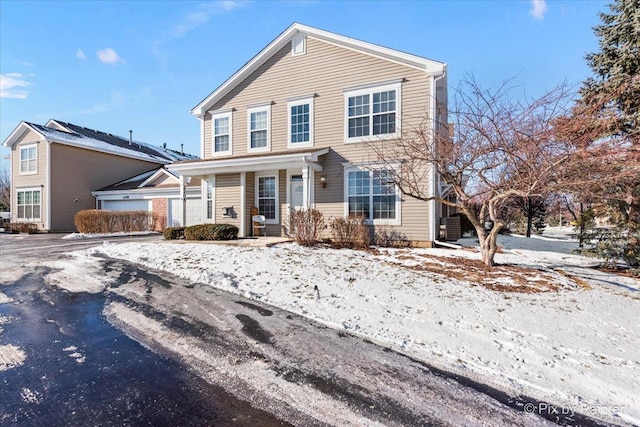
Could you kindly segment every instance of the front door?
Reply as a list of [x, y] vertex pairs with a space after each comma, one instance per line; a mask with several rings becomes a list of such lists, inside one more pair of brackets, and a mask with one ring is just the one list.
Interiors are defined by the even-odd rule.
[[303, 180], [302, 175], [291, 175], [290, 178], [289, 187], [290, 201], [289, 208], [298, 210], [303, 207]]

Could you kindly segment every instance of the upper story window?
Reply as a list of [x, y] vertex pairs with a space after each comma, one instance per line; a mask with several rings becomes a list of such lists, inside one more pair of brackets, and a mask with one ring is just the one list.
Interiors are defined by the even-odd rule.
[[293, 148], [308, 147], [313, 145], [313, 98], [309, 97], [288, 102], [288, 122], [289, 126], [288, 147]]
[[29, 145], [27, 146], [20, 147], [20, 174], [33, 174], [37, 173], [37, 145]]
[[306, 37], [303, 35], [298, 35], [291, 40], [291, 48], [292, 56], [302, 55], [306, 53]]
[[212, 114], [212, 132], [213, 140], [212, 155], [217, 155], [232, 154], [232, 112], [228, 112], [224, 113]]
[[400, 83], [394, 83], [385, 85], [345, 91], [345, 142], [372, 141], [378, 139], [388, 139], [400, 137]]
[[271, 109], [270, 104], [266, 106], [261, 106], [248, 109], [248, 151], [253, 152], [270, 151], [270, 113]]

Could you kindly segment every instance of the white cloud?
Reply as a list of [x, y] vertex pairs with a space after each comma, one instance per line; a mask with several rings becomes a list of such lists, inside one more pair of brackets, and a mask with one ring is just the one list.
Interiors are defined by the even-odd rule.
[[78, 49], [76, 53], [76, 58], [80, 59], [81, 60], [85, 60], [87, 59], [85, 54], [82, 49]]
[[547, 11], [548, 7], [545, 0], [531, 0], [532, 7], [529, 13], [534, 19], [538, 20], [542, 20]]
[[118, 62], [125, 62], [118, 54], [114, 49], [108, 47], [97, 51], [97, 58], [102, 62], [106, 64], [114, 64]]
[[19, 73], [8, 73], [4, 74], [0, 74], [0, 98], [24, 99], [27, 98], [28, 92], [22, 88], [28, 87], [31, 83], [26, 80], [26, 77]]
[[245, 7], [248, 5], [247, 1], [224, 0], [222, 1], [216, 1], [209, 3], [201, 4], [198, 9], [186, 15], [181, 22], [174, 26], [170, 31], [170, 38], [180, 38], [188, 32], [208, 22], [212, 16], [221, 14]]

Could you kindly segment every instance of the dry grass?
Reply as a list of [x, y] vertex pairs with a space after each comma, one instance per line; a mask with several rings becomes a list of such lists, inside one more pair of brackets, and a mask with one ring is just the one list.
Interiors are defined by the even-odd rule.
[[407, 253], [400, 253], [396, 258], [400, 261], [404, 260], [417, 261], [417, 265], [408, 265], [400, 263], [393, 264], [418, 271], [424, 271], [440, 275], [476, 285], [498, 292], [525, 293], [557, 292], [560, 288], [555, 277], [551, 274], [538, 270], [511, 265], [499, 265], [489, 268], [482, 261], [464, 258], [452, 258], [427, 255], [415, 255]]

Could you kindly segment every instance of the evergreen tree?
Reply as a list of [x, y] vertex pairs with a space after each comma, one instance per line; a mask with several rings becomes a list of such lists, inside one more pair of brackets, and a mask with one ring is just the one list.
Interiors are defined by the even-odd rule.
[[634, 145], [640, 144], [640, 137], [638, 131], [640, 127], [640, 0], [615, 0], [609, 7], [612, 13], [599, 13], [602, 24], [594, 27], [594, 32], [599, 38], [599, 51], [586, 55], [586, 60], [596, 76], [586, 80], [581, 90], [582, 101], [590, 105], [597, 105], [603, 111], [613, 107], [618, 117], [618, 122], [615, 128], [610, 130], [613, 134], [629, 136]]

